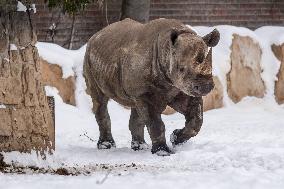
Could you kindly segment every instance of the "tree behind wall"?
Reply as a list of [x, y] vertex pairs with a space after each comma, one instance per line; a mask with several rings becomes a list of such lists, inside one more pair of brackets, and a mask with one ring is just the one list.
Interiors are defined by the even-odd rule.
[[[70, 34], [69, 39], [66, 45], [68, 46], [68, 49], [73, 49], [74, 44], [75, 28], [76, 30], [75, 25], [77, 16], [85, 9], [88, 4], [94, 3], [99, 5], [99, 7], [102, 7], [104, 2], [104, 0], [45, 0], [45, 3], [47, 3], [48, 7], [52, 9], [59, 10], [59, 12], [56, 12], [59, 14], [59, 18], [60, 17], [62, 13], [63, 15], [67, 14], [69, 15], [71, 20], [72, 20], [70, 28]], [[55, 24], [51, 27], [52, 41], [54, 41], [53, 38], [55, 33], [56, 25], [58, 24]]]
[[122, 20], [126, 18], [130, 18], [132, 19], [143, 23], [148, 22], [149, 18], [150, 4], [150, 0], [123, 0], [122, 2], [121, 15], [120, 20]]
[[31, 20], [31, 16], [32, 12], [29, 8], [25, 11], [17, 11], [17, 7], [18, 1], [12, 0], [0, 0], [0, 151], [15, 151], [28, 152], [33, 149], [42, 151], [43, 150], [54, 147], [54, 124], [42, 83], [41, 78], [38, 53], [35, 44], [37, 40]]

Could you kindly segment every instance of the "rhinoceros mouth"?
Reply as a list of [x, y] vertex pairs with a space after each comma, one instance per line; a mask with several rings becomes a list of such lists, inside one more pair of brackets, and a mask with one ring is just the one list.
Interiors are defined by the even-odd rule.
[[209, 83], [209, 84], [200, 85], [196, 85], [191, 87], [186, 90], [182, 89], [180, 90], [182, 91], [186, 94], [193, 97], [200, 97], [205, 96], [209, 93], [211, 92], [214, 87], [214, 84]]
[[199, 85], [194, 86], [192, 92], [193, 95], [196, 96], [205, 96], [209, 93], [211, 92], [214, 87], [214, 85], [210, 83], [209, 84]]

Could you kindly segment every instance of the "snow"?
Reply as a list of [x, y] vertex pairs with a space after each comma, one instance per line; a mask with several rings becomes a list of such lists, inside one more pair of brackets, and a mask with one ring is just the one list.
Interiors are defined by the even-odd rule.
[[7, 107], [3, 104], [0, 104], [0, 109], [5, 109]]
[[17, 11], [19, 11], [26, 12], [27, 10], [26, 6], [21, 2], [19, 0], [17, 6]]
[[57, 28], [56, 27], [55, 23], [51, 23], [53, 24], [49, 27], [49, 30], [53, 30]]
[[[82, 111], [78, 108], [64, 103], [55, 89], [47, 87], [47, 93], [55, 95], [56, 111], [56, 150], [54, 154], [49, 156], [44, 161], [34, 153], [30, 154], [21, 154], [17, 152], [5, 153], [5, 161], [21, 165], [37, 165], [35, 166], [57, 168], [61, 166], [74, 166], [80, 169], [85, 169], [97, 168], [89, 176], [59, 176], [47, 174], [28, 174], [24, 175], [8, 174], [0, 174], [0, 188], [16, 188], [20, 186], [24, 188], [65, 188], [74, 189], [80, 187], [87, 188], [96, 187], [111, 188], [115, 186], [119, 188], [151, 188], [155, 187], [162, 188], [189, 188], [223, 188], [284, 188], [284, 182], [284, 107], [276, 104], [268, 99], [246, 98], [238, 104], [225, 108], [204, 112], [204, 122], [201, 132], [194, 138], [185, 144], [174, 149], [175, 153], [168, 157], [160, 157], [151, 154], [150, 149], [138, 152], [130, 150], [131, 136], [127, 126], [130, 112], [111, 100], [109, 106], [110, 115], [112, 120], [112, 132], [117, 145], [117, 149], [105, 150], [97, 150], [96, 145], [98, 138], [98, 127], [93, 114]], [[169, 143], [169, 137], [174, 129], [181, 128], [184, 124], [184, 118], [179, 113], [169, 116], [162, 116], [166, 126], [166, 135]], [[105, 164], [112, 167], [111, 172], [97, 167], [101, 164]], [[130, 165], [134, 162], [139, 168], [134, 169], [118, 166]], [[103, 183], [99, 184], [106, 174], [110, 174]], [[151, 145], [149, 135], [146, 134], [146, 142]], [[85, 134], [92, 139], [87, 138]]]
[[[213, 58], [214, 74], [221, 79], [223, 86], [226, 86], [226, 74], [230, 69], [230, 48], [233, 33], [252, 37], [254, 41], [260, 43], [263, 52], [262, 62], [269, 61], [269, 63], [262, 63], [265, 84], [269, 84], [267, 98], [260, 99], [252, 97], [247, 97], [237, 104], [233, 104], [229, 99], [225, 99], [228, 106], [223, 108], [204, 112], [204, 124], [199, 134], [183, 145], [173, 148], [170, 143], [170, 134], [176, 129], [183, 128], [185, 120], [183, 116], [177, 113], [169, 116], [162, 116], [166, 126], [166, 135], [168, 143], [175, 153], [168, 157], [161, 157], [151, 154], [150, 149], [137, 152], [131, 150], [131, 136], [128, 127], [130, 112], [111, 100], [108, 105], [112, 123], [112, 132], [118, 148], [109, 150], [98, 150], [96, 146], [99, 135], [99, 129], [91, 109], [92, 105], [90, 97], [85, 93], [86, 85], [82, 75], [85, 46], [77, 50], [66, 50], [57, 45], [38, 42], [36, 45], [41, 57], [51, 63], [60, 65], [63, 69], [63, 78], [76, 74], [76, 107], [64, 103], [58, 94], [58, 90], [53, 87], [45, 87], [46, 93], [55, 97], [56, 127], [56, 149], [53, 155], [47, 155], [44, 160], [34, 151], [30, 154], [22, 154], [18, 152], [4, 153], [5, 162], [25, 166], [36, 166], [46, 168], [74, 167], [78, 170], [91, 171], [91, 175], [63, 176], [48, 174], [36, 174], [31, 172], [26, 174], [6, 174], [0, 173], [0, 188], [38, 188], [42, 189], [59, 188], [75, 189], [80, 188], [153, 188], [210, 188], [223, 189], [227, 188], [258, 189], [267, 188], [280, 189], [284, 188], [284, 105], [280, 106], [275, 101], [270, 91], [275, 88], [273, 83], [277, 66], [267, 66], [274, 61], [269, 45], [273, 43], [281, 44], [283, 39], [281, 32], [283, 28], [270, 29], [273, 27], [261, 28], [254, 32], [248, 29], [229, 26], [215, 26], [221, 33], [220, 44], [213, 49]], [[214, 27], [193, 27], [200, 35], [204, 35], [212, 31]], [[151, 146], [149, 135], [145, 129], [146, 142]], [[105, 166], [109, 167], [109, 169], [102, 168]]]
[[[20, 1], [18, 1], [17, 7], [17, 11], [19, 11], [26, 12], [27, 11], [27, 7]], [[36, 12], [36, 8], [35, 4], [31, 4], [29, 10], [32, 10], [35, 14]]]
[[10, 44], [10, 50], [12, 51], [13, 50], [17, 50], [17, 46], [14, 44]]
[[30, 10], [33, 10], [34, 13], [36, 13], [36, 8], [35, 4], [31, 4], [31, 6]]

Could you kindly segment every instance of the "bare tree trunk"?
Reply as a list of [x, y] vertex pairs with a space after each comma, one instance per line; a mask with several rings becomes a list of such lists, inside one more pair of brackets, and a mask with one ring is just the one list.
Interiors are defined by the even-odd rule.
[[150, 6], [150, 0], [123, 0], [122, 3], [121, 15], [120, 20], [122, 20], [126, 18], [130, 18], [134, 20], [138, 21], [142, 23], [148, 22], [149, 18]]
[[72, 18], [71, 32], [70, 36], [69, 49], [72, 49], [73, 47], [74, 38], [75, 32], [75, 17], [76, 19], [75, 14], [74, 15], [73, 13]]
[[0, 151], [15, 151], [28, 152], [33, 149], [42, 151], [48, 149], [54, 148], [54, 126], [50, 109], [47, 102], [47, 98], [41, 80], [41, 76], [38, 53], [35, 44], [37, 39], [32, 24], [29, 10], [25, 11], [17, 11], [17, 1], [13, 0], [0, 0], [0, 87]]

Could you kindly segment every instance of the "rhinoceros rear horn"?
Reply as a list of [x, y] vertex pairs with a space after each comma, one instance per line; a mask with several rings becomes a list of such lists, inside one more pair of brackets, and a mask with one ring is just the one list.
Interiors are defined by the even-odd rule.
[[211, 75], [212, 73], [212, 48], [210, 48], [209, 52], [208, 52], [203, 64], [200, 65], [202, 65], [202, 69], [201, 70], [203, 71], [201, 71], [203, 75]]
[[218, 43], [220, 39], [220, 34], [218, 30], [216, 29], [215, 28], [212, 32], [203, 37], [202, 38], [209, 48], [210, 47], [215, 47]]

